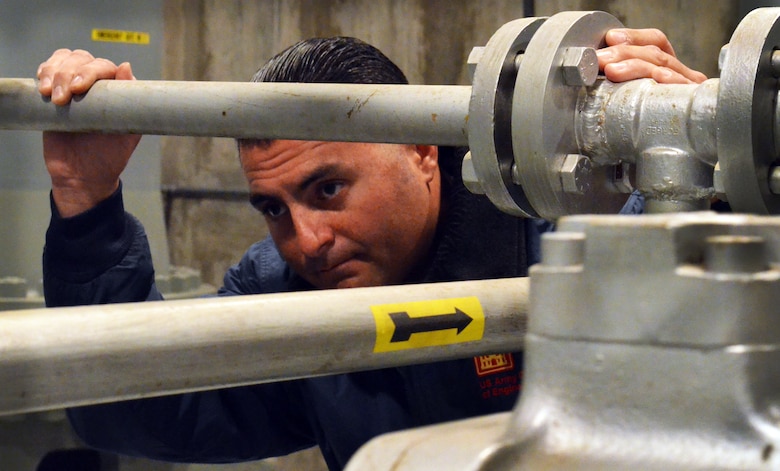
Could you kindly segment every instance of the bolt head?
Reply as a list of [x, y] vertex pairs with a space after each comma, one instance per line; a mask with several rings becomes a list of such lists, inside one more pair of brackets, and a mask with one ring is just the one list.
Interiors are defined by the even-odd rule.
[[590, 86], [594, 84], [597, 78], [599, 70], [598, 59], [594, 48], [586, 47], [568, 47], [564, 52], [563, 56], [562, 69], [564, 81], [567, 85], [574, 86]]
[[592, 173], [593, 173], [592, 164], [590, 160], [587, 156], [576, 154], [568, 154], [565, 158], [560, 171], [561, 182], [563, 191], [567, 193], [580, 194], [584, 194], [590, 190]]

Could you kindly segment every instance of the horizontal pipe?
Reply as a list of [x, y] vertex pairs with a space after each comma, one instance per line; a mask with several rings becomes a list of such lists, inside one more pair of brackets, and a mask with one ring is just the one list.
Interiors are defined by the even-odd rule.
[[[10, 311], [0, 312], [0, 415], [34, 411], [160, 395], [453, 359], [522, 349], [527, 317], [528, 278], [426, 284], [170, 301]], [[484, 313], [484, 331], [479, 331], [479, 316], [472, 305], [457, 307], [477, 322], [461, 331], [443, 326], [438, 332], [451, 340], [466, 335], [463, 339], [440, 347], [428, 344], [437, 334], [415, 331], [395, 340], [399, 327], [389, 334], [383, 313], [377, 318], [371, 309], [386, 309], [414, 314], [404, 303], [425, 301], [414, 309], [432, 305], [431, 300], [476, 297]], [[430, 316], [458, 313], [450, 306], [432, 306]], [[395, 345], [409, 348], [393, 350], [386, 347], [398, 339]], [[426, 329], [437, 330], [428, 321]]]
[[466, 86], [264, 83], [234, 82], [99, 81], [85, 95], [76, 97], [70, 105], [57, 106], [39, 94], [34, 79], [0, 79], [0, 130], [38, 130], [252, 138], [404, 143], [446, 145], [467, 145], [468, 110], [471, 88]]

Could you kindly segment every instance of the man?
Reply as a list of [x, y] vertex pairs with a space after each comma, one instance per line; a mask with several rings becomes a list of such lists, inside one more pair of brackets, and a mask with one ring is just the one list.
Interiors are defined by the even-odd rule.
[[[240, 161], [249, 183], [252, 204], [265, 215], [272, 238], [256, 243], [225, 276], [222, 295], [523, 276], [539, 256], [537, 226], [531, 221], [511, 217], [496, 210], [485, 198], [468, 194], [460, 179], [460, 152], [435, 146], [328, 142], [243, 140], [239, 142]], [[521, 354], [504, 354], [492, 365], [475, 358], [86, 407], [69, 411], [73, 426], [90, 446], [171, 461], [224, 462], [258, 459], [319, 445], [330, 469], [341, 469], [360, 445], [381, 433], [510, 409], [515, 403], [521, 375]], [[44, 258], [44, 277], [47, 305], [54, 306], [161, 299], [153, 284], [153, 269], [142, 226], [122, 208], [120, 176], [139, 138], [135, 136], [76, 135], [44, 133], [44, 155], [52, 181], [52, 215]], [[351, 38], [305, 40], [276, 56], [256, 74], [255, 81], [407, 83], [403, 73], [377, 49]], [[665, 36], [655, 31], [615, 30], [607, 38], [612, 47], [601, 51], [600, 64], [613, 81], [651, 75], [661, 81], [702, 81], [704, 77], [678, 63]], [[131, 66], [94, 58], [84, 51], [59, 50], [39, 68], [40, 92], [62, 106], [75, 94], [85, 93], [97, 79], [132, 79]], [[512, 386], [494, 390], [485, 387], [491, 382]]]

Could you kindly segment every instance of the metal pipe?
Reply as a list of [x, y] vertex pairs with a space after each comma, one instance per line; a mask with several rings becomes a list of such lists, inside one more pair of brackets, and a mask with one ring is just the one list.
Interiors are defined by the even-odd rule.
[[[522, 350], [527, 317], [528, 278], [505, 279], [246, 296], [0, 312], [0, 415], [42, 410], [111, 401], [412, 364]], [[431, 327], [431, 317], [426, 318], [427, 329], [411, 329], [399, 336], [400, 323], [394, 329], [391, 313], [438, 316], [444, 323], [439, 328]], [[467, 327], [446, 327], [457, 308], [472, 319]]]
[[39, 130], [226, 137], [458, 145], [467, 145], [468, 110], [471, 88], [467, 86], [264, 83], [223, 82], [121, 81], [98, 81], [86, 95], [76, 97], [70, 105], [56, 106], [39, 94], [34, 79], [0, 79], [0, 130]]

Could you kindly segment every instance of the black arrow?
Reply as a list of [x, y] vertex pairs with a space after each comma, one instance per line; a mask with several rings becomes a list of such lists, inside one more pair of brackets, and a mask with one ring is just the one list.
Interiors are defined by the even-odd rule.
[[388, 313], [395, 326], [395, 330], [390, 341], [391, 343], [408, 341], [412, 334], [426, 332], [451, 329], [457, 329], [457, 334], [460, 334], [470, 323], [474, 319], [462, 311], [455, 307], [455, 312], [451, 313], [420, 317], [410, 317], [407, 312], [402, 312]]

